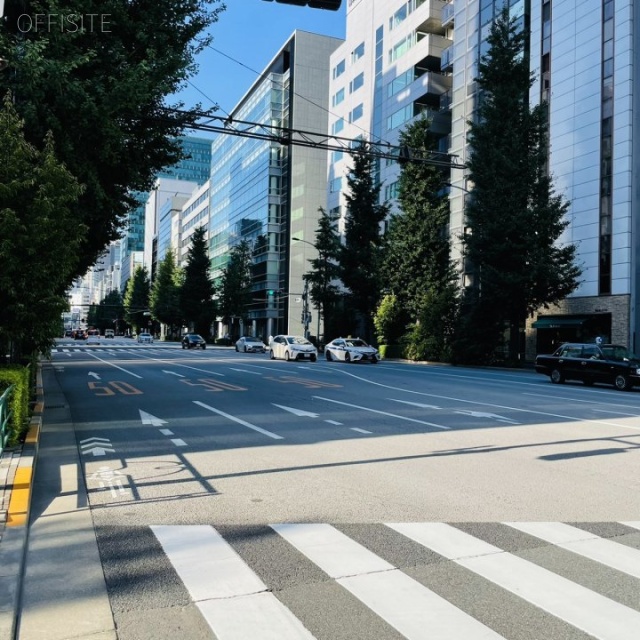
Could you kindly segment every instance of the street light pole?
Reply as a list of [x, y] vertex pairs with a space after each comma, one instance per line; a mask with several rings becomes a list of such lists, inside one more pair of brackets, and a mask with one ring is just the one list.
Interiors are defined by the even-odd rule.
[[[304, 279], [303, 307], [303, 322], [305, 329], [305, 337], [308, 338], [309, 326], [309, 306], [308, 299], [309, 291], [308, 280]], [[316, 334], [316, 342], [319, 344], [320, 316], [320, 310], [319, 306], [316, 306], [316, 321], [317, 325]], [[292, 237], [291, 241], [301, 242], [310, 245], [317, 251], [315, 244], [297, 237]]]

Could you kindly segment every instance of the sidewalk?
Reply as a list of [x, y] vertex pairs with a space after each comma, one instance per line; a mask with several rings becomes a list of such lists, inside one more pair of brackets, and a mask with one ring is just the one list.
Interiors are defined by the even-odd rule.
[[31, 501], [31, 491], [37, 457], [44, 404], [41, 369], [37, 376], [36, 403], [28, 432], [24, 443], [5, 449], [0, 456], [0, 638], [13, 639], [15, 635], [21, 588], [27, 549], [29, 512]]
[[38, 399], [27, 438], [22, 446], [3, 453], [0, 465], [0, 493], [4, 510], [0, 519], [0, 638], [8, 640], [113, 640], [117, 638], [98, 551], [84, 480], [82, 462], [79, 454], [69, 408], [51, 364], [44, 362], [38, 374]]

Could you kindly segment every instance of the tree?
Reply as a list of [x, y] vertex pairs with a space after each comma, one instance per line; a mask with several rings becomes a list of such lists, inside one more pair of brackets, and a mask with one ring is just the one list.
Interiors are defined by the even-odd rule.
[[195, 332], [201, 334], [206, 338], [210, 333], [210, 327], [216, 316], [216, 308], [213, 299], [215, 291], [213, 282], [210, 276], [210, 263], [205, 235], [206, 231], [204, 226], [199, 226], [191, 237], [191, 245], [188, 252], [185, 266], [183, 283], [180, 292], [180, 304], [186, 324], [193, 325]]
[[520, 336], [527, 315], [539, 307], [558, 302], [577, 288], [580, 269], [574, 264], [576, 248], [572, 244], [563, 245], [556, 244], [568, 223], [564, 218], [569, 205], [562, 196], [554, 193], [551, 179], [547, 173], [547, 127], [544, 104], [529, 108], [528, 95], [533, 82], [526, 46], [526, 36], [505, 8], [493, 25], [488, 39], [489, 51], [481, 59], [477, 81], [480, 97], [476, 119], [470, 123], [468, 170], [474, 188], [466, 208], [467, 224], [471, 231], [464, 238], [465, 256], [474, 267], [474, 285], [465, 297], [465, 315], [461, 324], [469, 355], [482, 360], [494, 353], [504, 330], [509, 334], [509, 360], [518, 361]]
[[18, 117], [8, 94], [0, 112], [0, 227], [2, 237], [0, 245], [0, 354], [9, 353], [11, 361], [16, 362], [36, 351], [48, 351], [59, 332], [61, 313], [68, 308], [67, 289], [76, 265], [76, 256], [82, 241], [84, 226], [75, 218], [74, 207], [82, 190], [74, 176], [56, 158], [52, 135], [46, 135], [42, 151], [25, 141], [23, 123]]
[[[442, 169], [430, 164], [418, 162], [403, 163], [399, 179], [398, 201], [400, 212], [392, 216], [385, 239], [382, 270], [384, 287], [397, 297], [400, 316], [417, 328], [409, 331], [407, 351], [415, 359], [440, 359], [444, 356], [445, 345], [451, 338], [450, 328], [456, 313], [456, 274], [450, 256], [450, 243], [448, 231], [449, 208], [444, 186], [445, 177]], [[437, 138], [430, 130], [429, 119], [421, 117], [407, 127], [400, 135], [400, 145], [419, 152], [418, 156], [428, 157], [436, 148]], [[438, 309], [438, 313], [432, 313], [431, 306]], [[429, 345], [429, 352], [424, 351]]]
[[[336, 227], [337, 217], [319, 207], [319, 216], [314, 245], [318, 255], [316, 259], [310, 260], [311, 270], [304, 274], [303, 278], [308, 285], [310, 298], [322, 317], [324, 325], [324, 336], [337, 334], [338, 329], [332, 319], [332, 312], [335, 308], [341, 296], [340, 288], [336, 283], [340, 278], [340, 269], [339, 262], [342, 245], [340, 239], [339, 233]], [[319, 336], [315, 336], [318, 341]]]
[[379, 203], [381, 184], [376, 184], [374, 176], [374, 158], [368, 153], [369, 145], [363, 141], [352, 153], [354, 165], [347, 176], [348, 191], [345, 195], [347, 206], [345, 221], [345, 243], [341, 251], [340, 262], [341, 280], [351, 293], [350, 304], [360, 313], [366, 339], [370, 341], [372, 333], [372, 317], [380, 295], [381, 230], [380, 226], [387, 216], [389, 211], [388, 205]]
[[[17, 110], [25, 120], [28, 141], [40, 148], [47, 132], [51, 131], [57, 145], [56, 154], [85, 187], [73, 210], [77, 226], [85, 224], [85, 240], [75, 253], [77, 260], [74, 275], [81, 276], [94, 263], [104, 248], [119, 236], [119, 226], [135, 203], [130, 194], [134, 191], [149, 192], [157, 172], [180, 158], [180, 148], [175, 139], [195, 118], [195, 108], [188, 113], [165, 109], [165, 97], [176, 93], [196, 71], [195, 56], [209, 44], [211, 37], [205, 33], [224, 8], [219, 0], [157, 0], [153, 2], [123, 2], [119, 0], [102, 0], [98, 9], [94, 0], [75, 0], [67, 12], [83, 18], [85, 29], [60, 28], [60, 22], [35, 28], [33, 21], [35, 15], [63, 17], [62, 8], [55, 0], [26, 0], [6, 3], [6, 16], [0, 25], [0, 57], [8, 61], [10, 72], [0, 73], [0, 91], [3, 95], [8, 88], [14, 90]], [[182, 102], [171, 106], [181, 110]]]
[[181, 325], [183, 316], [180, 304], [180, 272], [176, 264], [173, 250], [169, 248], [164, 258], [158, 266], [158, 273], [151, 287], [150, 300], [151, 318], [169, 326], [169, 334], [175, 334], [174, 328]]
[[224, 323], [231, 327], [229, 332], [233, 337], [233, 319], [238, 318], [243, 322], [247, 319], [249, 307], [252, 301], [252, 250], [247, 240], [243, 240], [238, 244], [232, 247], [227, 264], [223, 271], [219, 288], [220, 296], [218, 301], [220, 314]]
[[124, 298], [125, 318], [126, 322], [134, 327], [137, 334], [147, 325], [145, 313], [149, 313], [150, 282], [146, 267], [138, 266], [135, 270], [133, 276], [128, 282]]

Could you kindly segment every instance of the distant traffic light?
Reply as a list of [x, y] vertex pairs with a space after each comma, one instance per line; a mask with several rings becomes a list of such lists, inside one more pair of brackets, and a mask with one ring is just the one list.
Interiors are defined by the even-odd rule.
[[[276, 2], [300, 6], [308, 6], [312, 8], [331, 10], [339, 10], [341, 5], [341, 0], [276, 0]], [[267, 1], [274, 1], [272, 0], [264, 0]]]
[[270, 297], [274, 295], [274, 290], [268, 290], [268, 296], [270, 296]]

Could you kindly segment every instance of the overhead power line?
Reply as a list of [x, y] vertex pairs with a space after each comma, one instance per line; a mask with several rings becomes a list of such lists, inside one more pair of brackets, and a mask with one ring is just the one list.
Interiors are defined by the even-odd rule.
[[189, 129], [256, 139], [274, 142], [286, 146], [290, 145], [334, 151], [352, 153], [364, 143], [368, 145], [368, 153], [375, 158], [394, 160], [400, 162], [418, 162], [451, 169], [464, 169], [465, 165], [457, 162], [456, 157], [450, 154], [436, 151], [425, 151], [378, 141], [367, 141], [362, 138], [350, 138], [279, 126], [234, 119], [229, 116], [225, 117], [213, 115], [209, 112], [186, 112], [178, 109], [166, 108], [163, 110], [168, 113], [185, 115], [189, 113], [196, 116], [196, 122], [186, 125]]

